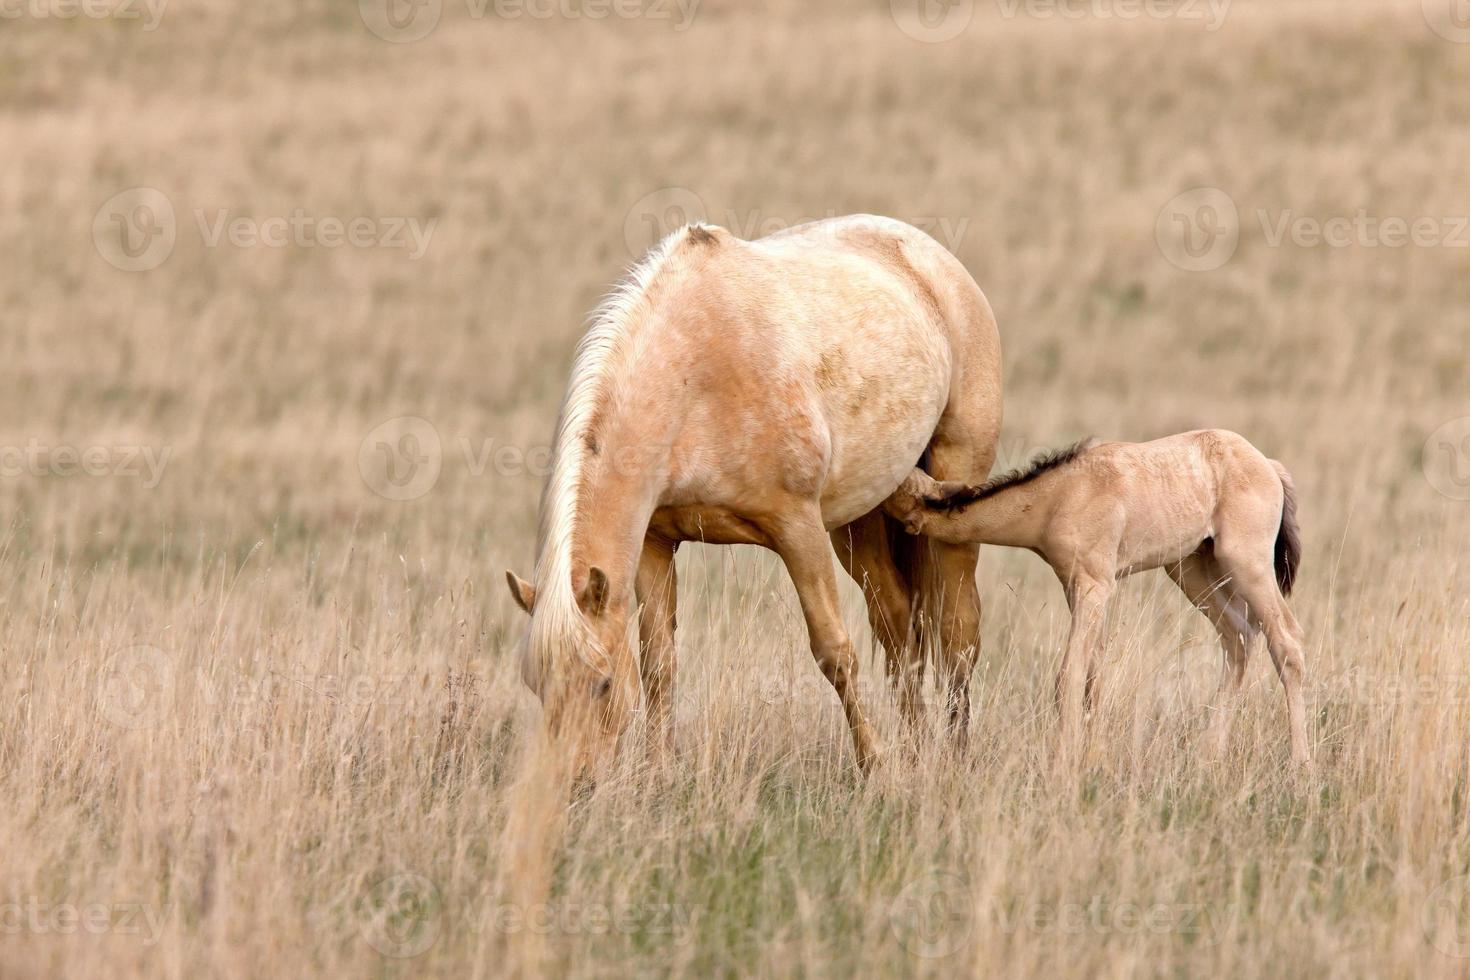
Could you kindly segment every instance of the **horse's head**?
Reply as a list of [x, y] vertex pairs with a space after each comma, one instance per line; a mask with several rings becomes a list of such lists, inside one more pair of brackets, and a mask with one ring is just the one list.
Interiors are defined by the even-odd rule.
[[596, 777], [610, 765], [619, 737], [632, 720], [640, 698], [635, 654], [628, 637], [629, 588], [617, 589], [600, 567], [592, 566], [572, 570], [568, 590], [540, 590], [507, 570], [507, 580], [515, 601], [531, 618], [520, 648], [521, 678], [543, 703], [549, 736], [567, 753], [574, 778]]

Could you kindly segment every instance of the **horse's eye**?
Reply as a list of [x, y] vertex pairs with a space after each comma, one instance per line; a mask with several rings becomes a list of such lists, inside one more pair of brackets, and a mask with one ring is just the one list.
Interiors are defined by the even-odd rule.
[[596, 685], [596, 696], [600, 698], [606, 698], [610, 693], [613, 679], [609, 678], [604, 678]]

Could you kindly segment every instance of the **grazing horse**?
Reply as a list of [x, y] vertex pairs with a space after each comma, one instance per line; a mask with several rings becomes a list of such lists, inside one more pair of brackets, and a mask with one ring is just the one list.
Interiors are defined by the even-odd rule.
[[1039, 457], [1030, 467], [980, 484], [938, 483], [917, 469], [884, 506], [912, 532], [948, 542], [996, 544], [1031, 549], [1047, 561], [1063, 584], [1072, 616], [1071, 633], [1056, 687], [1065, 740], [1077, 735], [1084, 701], [1089, 707], [1094, 696], [1096, 652], [1104, 607], [1118, 578], [1161, 566], [1218, 630], [1225, 658], [1211, 740], [1216, 753], [1223, 750], [1253, 639], [1263, 630], [1287, 699], [1291, 756], [1296, 764], [1309, 761], [1302, 690], [1305, 669], [1301, 630], [1287, 602], [1302, 556], [1294, 484], [1286, 469], [1234, 432], [1204, 429], [1140, 444], [1086, 442]]
[[[980, 606], [973, 576], [979, 547], [968, 543], [931, 545], [905, 536], [880, 506], [917, 463], [941, 479], [982, 479], [993, 462], [1001, 418], [1000, 348], [995, 320], [985, 297], [959, 261], [925, 233], [894, 219], [852, 216], [814, 222], [749, 242], [709, 224], [683, 227], [655, 247], [599, 309], [577, 351], [556, 431], [552, 468], [542, 497], [534, 580], [506, 573], [514, 599], [531, 617], [521, 656], [523, 680], [541, 698], [552, 737], [568, 745], [576, 773], [602, 767], [645, 696], [652, 745], [660, 752], [669, 738], [675, 643], [675, 549], [681, 541], [761, 545], [779, 554], [795, 586], [815, 661], [839, 696], [863, 770], [876, 759], [875, 738], [858, 696], [858, 660], [840, 615], [832, 549], [860, 586], [908, 720], [917, 719], [924, 649], [931, 649], [948, 688], [951, 728], [962, 740], [969, 714], [968, 683], [978, 650]], [[635, 614], [640, 637], [637, 656], [625, 635]]]

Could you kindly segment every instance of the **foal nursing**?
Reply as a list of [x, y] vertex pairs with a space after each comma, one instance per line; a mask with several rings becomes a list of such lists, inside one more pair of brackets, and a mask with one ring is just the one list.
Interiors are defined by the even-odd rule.
[[1225, 748], [1235, 696], [1241, 686], [1252, 640], [1262, 631], [1286, 694], [1292, 760], [1308, 762], [1302, 683], [1305, 669], [1301, 630], [1286, 601], [1301, 557], [1294, 488], [1288, 472], [1234, 432], [1203, 429], [1140, 444], [1087, 442], [1038, 458], [1030, 467], [978, 485], [936, 481], [916, 469], [884, 506], [911, 531], [943, 542], [996, 544], [1031, 549], [1049, 563], [1063, 585], [1073, 620], [1056, 687], [1065, 741], [1079, 735], [1084, 704], [1092, 706], [1103, 611], [1118, 578], [1161, 566], [1217, 628], [1224, 652], [1224, 665], [1210, 737], [1216, 752]]

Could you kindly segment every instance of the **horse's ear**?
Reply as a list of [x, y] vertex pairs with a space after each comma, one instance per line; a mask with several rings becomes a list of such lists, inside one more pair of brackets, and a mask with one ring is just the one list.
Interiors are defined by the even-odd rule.
[[586, 614], [593, 617], [600, 616], [606, 607], [610, 590], [610, 585], [607, 575], [600, 567], [591, 566], [588, 570], [586, 583], [579, 594], [579, 604]]
[[536, 591], [534, 586], [518, 577], [514, 572], [507, 570], [506, 575], [507, 582], [514, 600], [527, 614], [531, 614], [534, 604]]

